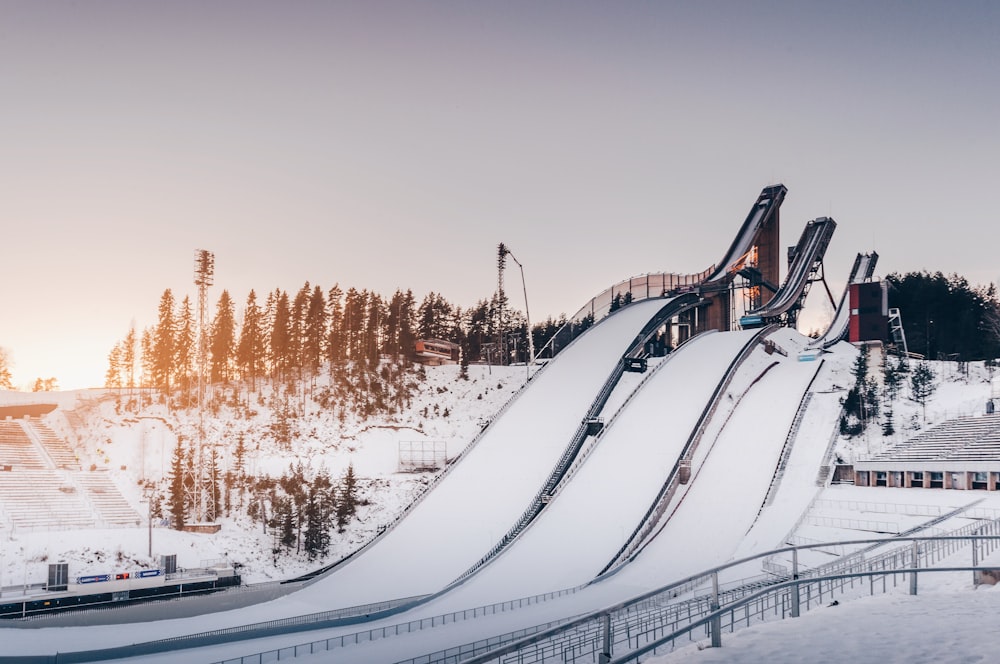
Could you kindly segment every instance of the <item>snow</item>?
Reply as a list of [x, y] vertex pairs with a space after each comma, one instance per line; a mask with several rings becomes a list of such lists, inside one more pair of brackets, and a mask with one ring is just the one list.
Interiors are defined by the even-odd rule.
[[850, 661], [892, 664], [935, 664], [941, 662], [994, 662], [1000, 645], [1000, 637], [986, 616], [995, 616], [1000, 609], [1000, 590], [993, 586], [981, 586], [975, 590], [937, 590], [912, 596], [898, 593], [861, 598], [813, 610], [796, 619], [771, 622], [723, 636], [721, 649], [707, 648], [704, 642], [688, 646], [668, 655], [649, 657], [644, 664], [725, 664], [766, 662], [773, 664], [799, 664], [806, 660], [819, 664]]
[[[531, 607], [344, 649], [345, 661], [393, 661], [606, 606], [712, 566], [780, 546], [787, 535], [815, 539], [855, 539], [869, 536], [844, 524], [851, 519], [890, 522], [901, 531], [929, 520], [889, 505], [959, 506], [986, 498], [983, 506], [1000, 510], [1000, 501], [986, 492], [815, 486], [817, 469], [830, 446], [845, 460], [868, 454], [924, 425], [921, 407], [903, 400], [895, 405], [898, 435], [884, 440], [874, 432], [853, 441], [833, 436], [856, 350], [839, 343], [818, 362], [797, 362], [797, 354], [811, 340], [784, 329], [770, 337], [785, 354], [755, 350], [733, 379], [693, 458], [693, 478], [668, 505], [669, 522], [632, 562], [602, 582]], [[17, 629], [1, 624], [4, 654], [46, 654], [121, 644], [438, 591], [484, 554], [517, 520], [546, 477], [626, 346], [662, 302], [635, 303], [595, 326], [538, 373], [485, 434], [401, 522], [351, 562], [309, 586], [283, 598], [244, 609], [144, 624], [139, 632], [111, 626]], [[602, 415], [621, 410], [541, 515], [502, 555], [460, 587], [423, 606], [370, 624], [281, 636], [191, 651], [197, 661], [212, 661], [584, 584], [613, 556], [649, 506], [725, 367], [750, 337], [745, 333], [715, 333], [696, 338], [664, 360], [650, 363], [650, 375], [626, 374]], [[995, 610], [1000, 597], [991, 588], [968, 592], [966, 579], [940, 583], [916, 598], [891, 596], [849, 601], [789, 621], [767, 624], [725, 636], [723, 650], [680, 649], [664, 661], [802, 661], [802, 652], [831, 654], [829, 661], [841, 661], [847, 646], [857, 659], [884, 651], [884, 662], [948, 660], [971, 635], [989, 631], [977, 611]], [[470, 367], [470, 383], [456, 379], [457, 367], [428, 368], [429, 389], [398, 422], [340, 424], [318, 418], [301, 456], [306, 463], [338, 473], [349, 463], [370, 482], [372, 507], [337, 545], [333, 558], [357, 547], [417, 497], [430, 476], [396, 474], [397, 445], [404, 440], [445, 440], [453, 458], [524, 381], [524, 367]], [[0, 533], [2, 586], [43, 580], [46, 560], [70, 559], [74, 574], [148, 562], [144, 527], [107, 530]], [[115, 417], [108, 400], [83, 405], [101, 413], [80, 436], [85, 458], [108, 470], [141, 515], [139, 476], [158, 476], [184, 422], [172, 431], [158, 420]], [[218, 535], [196, 535], [154, 528], [154, 552], [176, 552], [186, 567], [219, 558], [242, 559], [251, 582], [290, 576], [323, 563], [270, 558], [270, 536], [239, 520], [224, 520]], [[935, 363], [940, 386], [927, 407], [928, 424], [982, 408], [990, 393], [990, 373], [979, 363], [963, 374], [953, 364]], [[809, 382], [813, 393], [772, 503], [763, 506], [792, 420]], [[921, 630], [918, 649], [860, 641], [916, 632], [905, 625], [933, 615], [936, 639]], [[264, 446], [252, 455], [256, 468], [279, 472], [289, 464], [287, 453]], [[219, 419], [212, 430], [231, 433], [246, 423]], [[451, 417], [419, 417], [420, 410], [436, 404]], [[850, 645], [821, 638], [851, 632]], [[962, 625], [944, 621], [954, 612], [963, 616]], [[863, 626], [878, 617], [878, 633]], [[72, 406], [69, 396], [59, 395], [64, 409]], [[143, 661], [173, 661], [164, 654]]]

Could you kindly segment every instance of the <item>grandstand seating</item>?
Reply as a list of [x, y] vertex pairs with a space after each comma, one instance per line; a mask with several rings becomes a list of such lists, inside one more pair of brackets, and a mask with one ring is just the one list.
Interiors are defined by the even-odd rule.
[[35, 530], [66, 529], [102, 526], [134, 526], [144, 520], [127, 501], [106, 471], [82, 472], [77, 452], [42, 419], [32, 418], [0, 419], [0, 481], [0, 522], [9, 524], [16, 529]]
[[977, 417], [962, 418], [946, 422], [931, 428], [915, 437], [886, 449], [872, 458], [873, 461], [919, 461], [952, 460], [986, 461], [1000, 459], [1000, 415], [985, 415]]
[[26, 469], [35, 470], [47, 468], [48, 464], [46, 459], [40, 450], [22, 427], [18, 420], [0, 420], [0, 465], [9, 465], [16, 469]]
[[80, 470], [80, 464], [78, 456], [70, 447], [65, 440], [53, 431], [51, 427], [42, 420], [37, 418], [26, 418], [20, 421], [22, 425], [42, 446], [56, 467], [71, 470]]
[[108, 473], [103, 470], [93, 472], [82, 472], [75, 475], [75, 479], [86, 491], [91, 502], [99, 514], [101, 522], [107, 525], [136, 525], [143, 520], [123, 496]]
[[96, 526], [94, 511], [71, 482], [67, 481], [66, 474], [57, 470], [26, 470], [20, 469], [0, 474], [0, 503], [10, 523], [17, 529], [39, 530], [90, 527]]

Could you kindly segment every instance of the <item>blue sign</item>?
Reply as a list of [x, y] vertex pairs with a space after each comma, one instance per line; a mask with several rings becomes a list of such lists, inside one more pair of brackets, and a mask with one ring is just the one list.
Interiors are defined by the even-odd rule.
[[160, 576], [162, 572], [159, 568], [154, 570], [142, 570], [136, 573], [137, 578], [144, 578]]
[[110, 581], [110, 575], [104, 574], [106, 575], [96, 575], [77, 577], [77, 584], [84, 584], [104, 582]]

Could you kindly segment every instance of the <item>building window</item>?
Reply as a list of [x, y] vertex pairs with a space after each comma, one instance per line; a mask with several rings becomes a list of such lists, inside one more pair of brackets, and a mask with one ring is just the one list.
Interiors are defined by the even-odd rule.
[[887, 473], [884, 471], [876, 471], [876, 481], [875, 486], [887, 486]]
[[930, 481], [929, 488], [944, 488], [944, 476], [943, 472], [930, 472]]

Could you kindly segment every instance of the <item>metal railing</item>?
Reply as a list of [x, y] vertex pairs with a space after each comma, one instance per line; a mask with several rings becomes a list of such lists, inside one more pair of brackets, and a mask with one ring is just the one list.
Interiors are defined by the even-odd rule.
[[593, 323], [600, 322], [609, 314], [617, 296], [624, 297], [628, 292], [629, 304], [645, 300], [687, 292], [693, 292], [715, 268], [714, 266], [703, 272], [689, 275], [682, 275], [670, 273], [653, 273], [635, 276], [612, 285], [590, 300], [568, 319], [564, 325], [537, 351], [536, 358], [543, 358], [548, 351], [548, 357], [553, 357], [564, 349], [585, 328], [584, 323], [588, 320]]
[[[1000, 522], [993, 521], [974, 525], [977, 533], [932, 537], [911, 537], [895, 539], [891, 543], [908, 542], [903, 546], [871, 558], [856, 556], [838, 565], [806, 570], [797, 566], [798, 551], [869, 544], [886, 545], [884, 540], [871, 539], [811, 544], [765, 552], [712, 569], [636, 598], [589, 614], [525, 638], [487, 654], [463, 660], [463, 664], [479, 664], [512, 662], [633, 662], [643, 655], [671, 650], [679, 641], [710, 637], [713, 646], [721, 646], [721, 633], [771, 617], [797, 617], [800, 612], [855, 590], [856, 594], [888, 591], [906, 577], [911, 594], [916, 594], [918, 573], [936, 571], [972, 571], [976, 583], [982, 571], [997, 570], [997, 566], [979, 566], [979, 561], [1000, 546]], [[734, 588], [724, 589], [719, 584], [720, 574], [759, 559], [790, 552], [795, 563], [787, 576], [741, 580]], [[972, 544], [972, 565], [959, 567], [929, 567]], [[708, 594], [686, 600], [678, 599], [692, 584], [712, 587]], [[616, 652], [628, 654], [611, 659]]]

